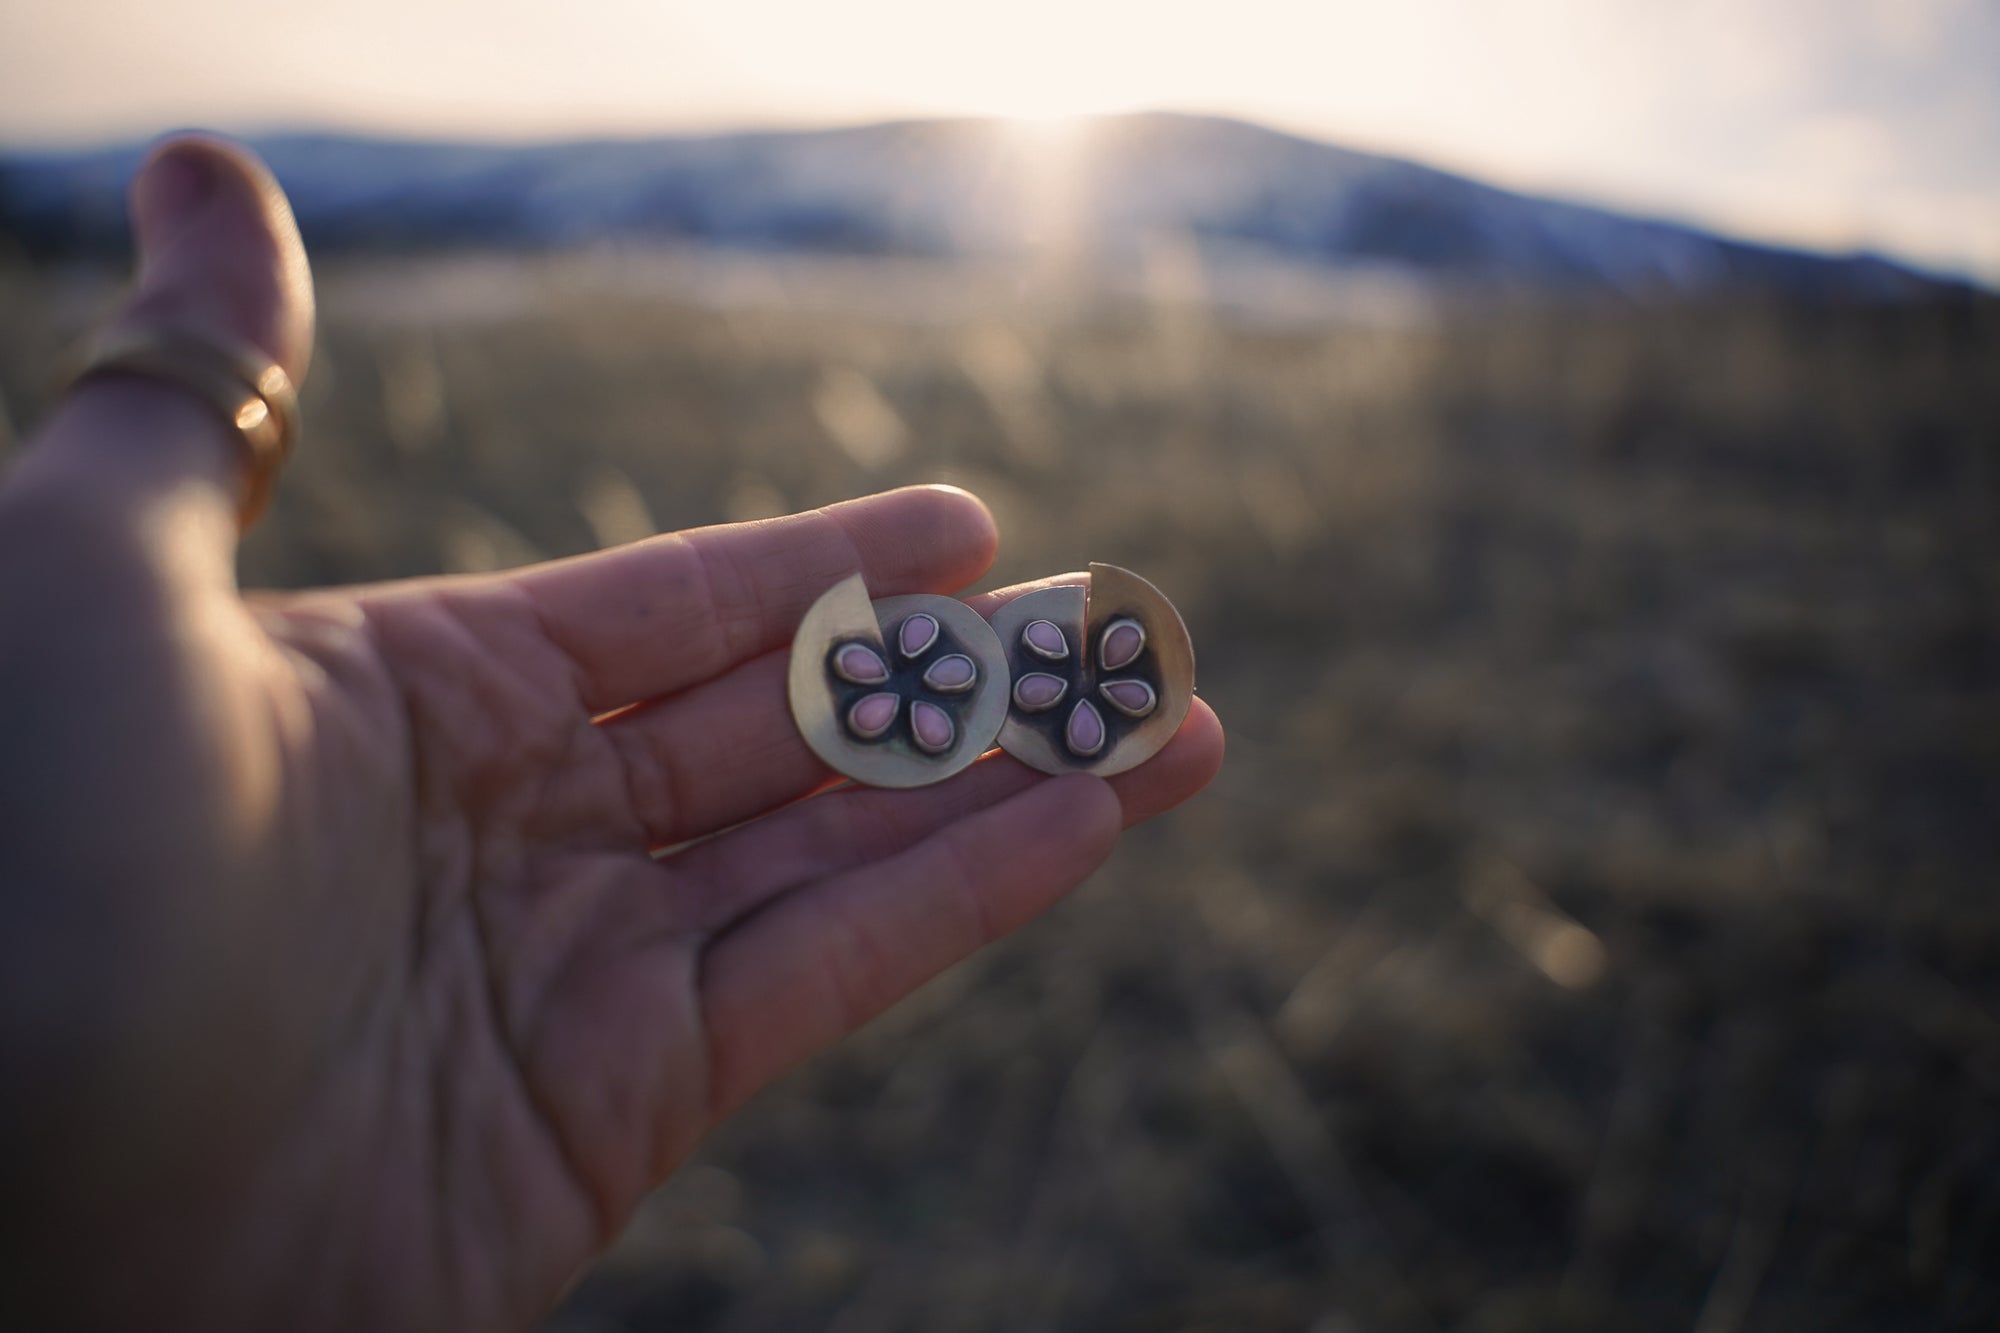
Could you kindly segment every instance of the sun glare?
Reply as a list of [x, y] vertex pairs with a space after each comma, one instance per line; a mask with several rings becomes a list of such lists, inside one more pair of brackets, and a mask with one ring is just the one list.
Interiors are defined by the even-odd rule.
[[1077, 113], [1013, 114], [1001, 117], [1000, 123], [1008, 134], [1024, 146], [1051, 149], [1070, 145], [1078, 139], [1093, 117]]

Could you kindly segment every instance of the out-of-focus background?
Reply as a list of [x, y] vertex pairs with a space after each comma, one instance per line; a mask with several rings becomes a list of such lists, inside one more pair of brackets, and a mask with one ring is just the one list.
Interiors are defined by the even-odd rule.
[[17, 448], [60, 362], [123, 280], [122, 185], [150, 132], [197, 120], [250, 132], [291, 193], [316, 258], [323, 318], [304, 447], [242, 561], [248, 582], [287, 586], [505, 566], [691, 525], [776, 514], [907, 481], [952, 480], [987, 498], [1005, 534], [992, 585], [1105, 559], [1145, 572], [1183, 609], [1232, 748], [1212, 792], [1138, 833], [1076, 898], [771, 1090], [702, 1149], [551, 1319], [551, 1330], [1094, 1330], [1991, 1329], [2000, 1323], [2000, 309], [2000, 14], [1976, 1], [1337, 5], [739, 5], [147, 7], [88, 1], [0, 19], [0, 453]]

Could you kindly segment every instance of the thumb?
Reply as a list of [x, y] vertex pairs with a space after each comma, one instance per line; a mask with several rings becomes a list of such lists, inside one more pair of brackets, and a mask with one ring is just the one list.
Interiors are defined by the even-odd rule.
[[[109, 322], [110, 335], [174, 326], [214, 332], [277, 361], [297, 383], [305, 373], [313, 338], [313, 295], [307, 259], [289, 205], [272, 175], [248, 150], [217, 137], [185, 134], [161, 142], [149, 155], [132, 184], [130, 203], [138, 260], [134, 291]], [[58, 407], [9, 488], [62, 497], [61, 509], [156, 531], [169, 526], [183, 545], [193, 539], [225, 558], [234, 547], [236, 510], [248, 461], [242, 440], [210, 405], [190, 391], [168, 382], [125, 374], [105, 374], [80, 382]]]
[[311, 280], [305, 253], [288, 201], [270, 172], [249, 150], [213, 136], [183, 135], [157, 144], [133, 181], [130, 206], [139, 259], [137, 292], [111, 323], [114, 330], [173, 324], [211, 330], [255, 347], [283, 366], [295, 383], [303, 379], [312, 347], [314, 311]]

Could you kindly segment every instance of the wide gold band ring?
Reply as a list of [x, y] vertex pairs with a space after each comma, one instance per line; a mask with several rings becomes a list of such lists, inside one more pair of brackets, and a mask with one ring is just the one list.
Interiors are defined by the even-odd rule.
[[244, 443], [247, 463], [238, 521], [245, 530], [265, 511], [278, 475], [300, 432], [297, 392], [283, 366], [249, 347], [202, 330], [170, 325], [138, 328], [116, 332], [95, 344], [73, 383], [105, 374], [128, 374], [149, 377], [189, 391], [214, 410]]

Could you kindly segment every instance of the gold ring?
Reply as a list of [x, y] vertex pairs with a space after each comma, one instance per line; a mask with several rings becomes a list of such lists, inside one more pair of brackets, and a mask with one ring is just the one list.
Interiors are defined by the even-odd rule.
[[278, 474], [299, 434], [299, 413], [296, 390], [282, 366], [250, 347], [205, 331], [172, 325], [137, 328], [112, 334], [95, 345], [84, 368], [72, 379], [72, 384], [103, 374], [134, 374], [159, 380], [188, 390], [218, 413], [244, 443], [248, 464], [239, 511], [240, 526], [247, 529], [265, 510]]

